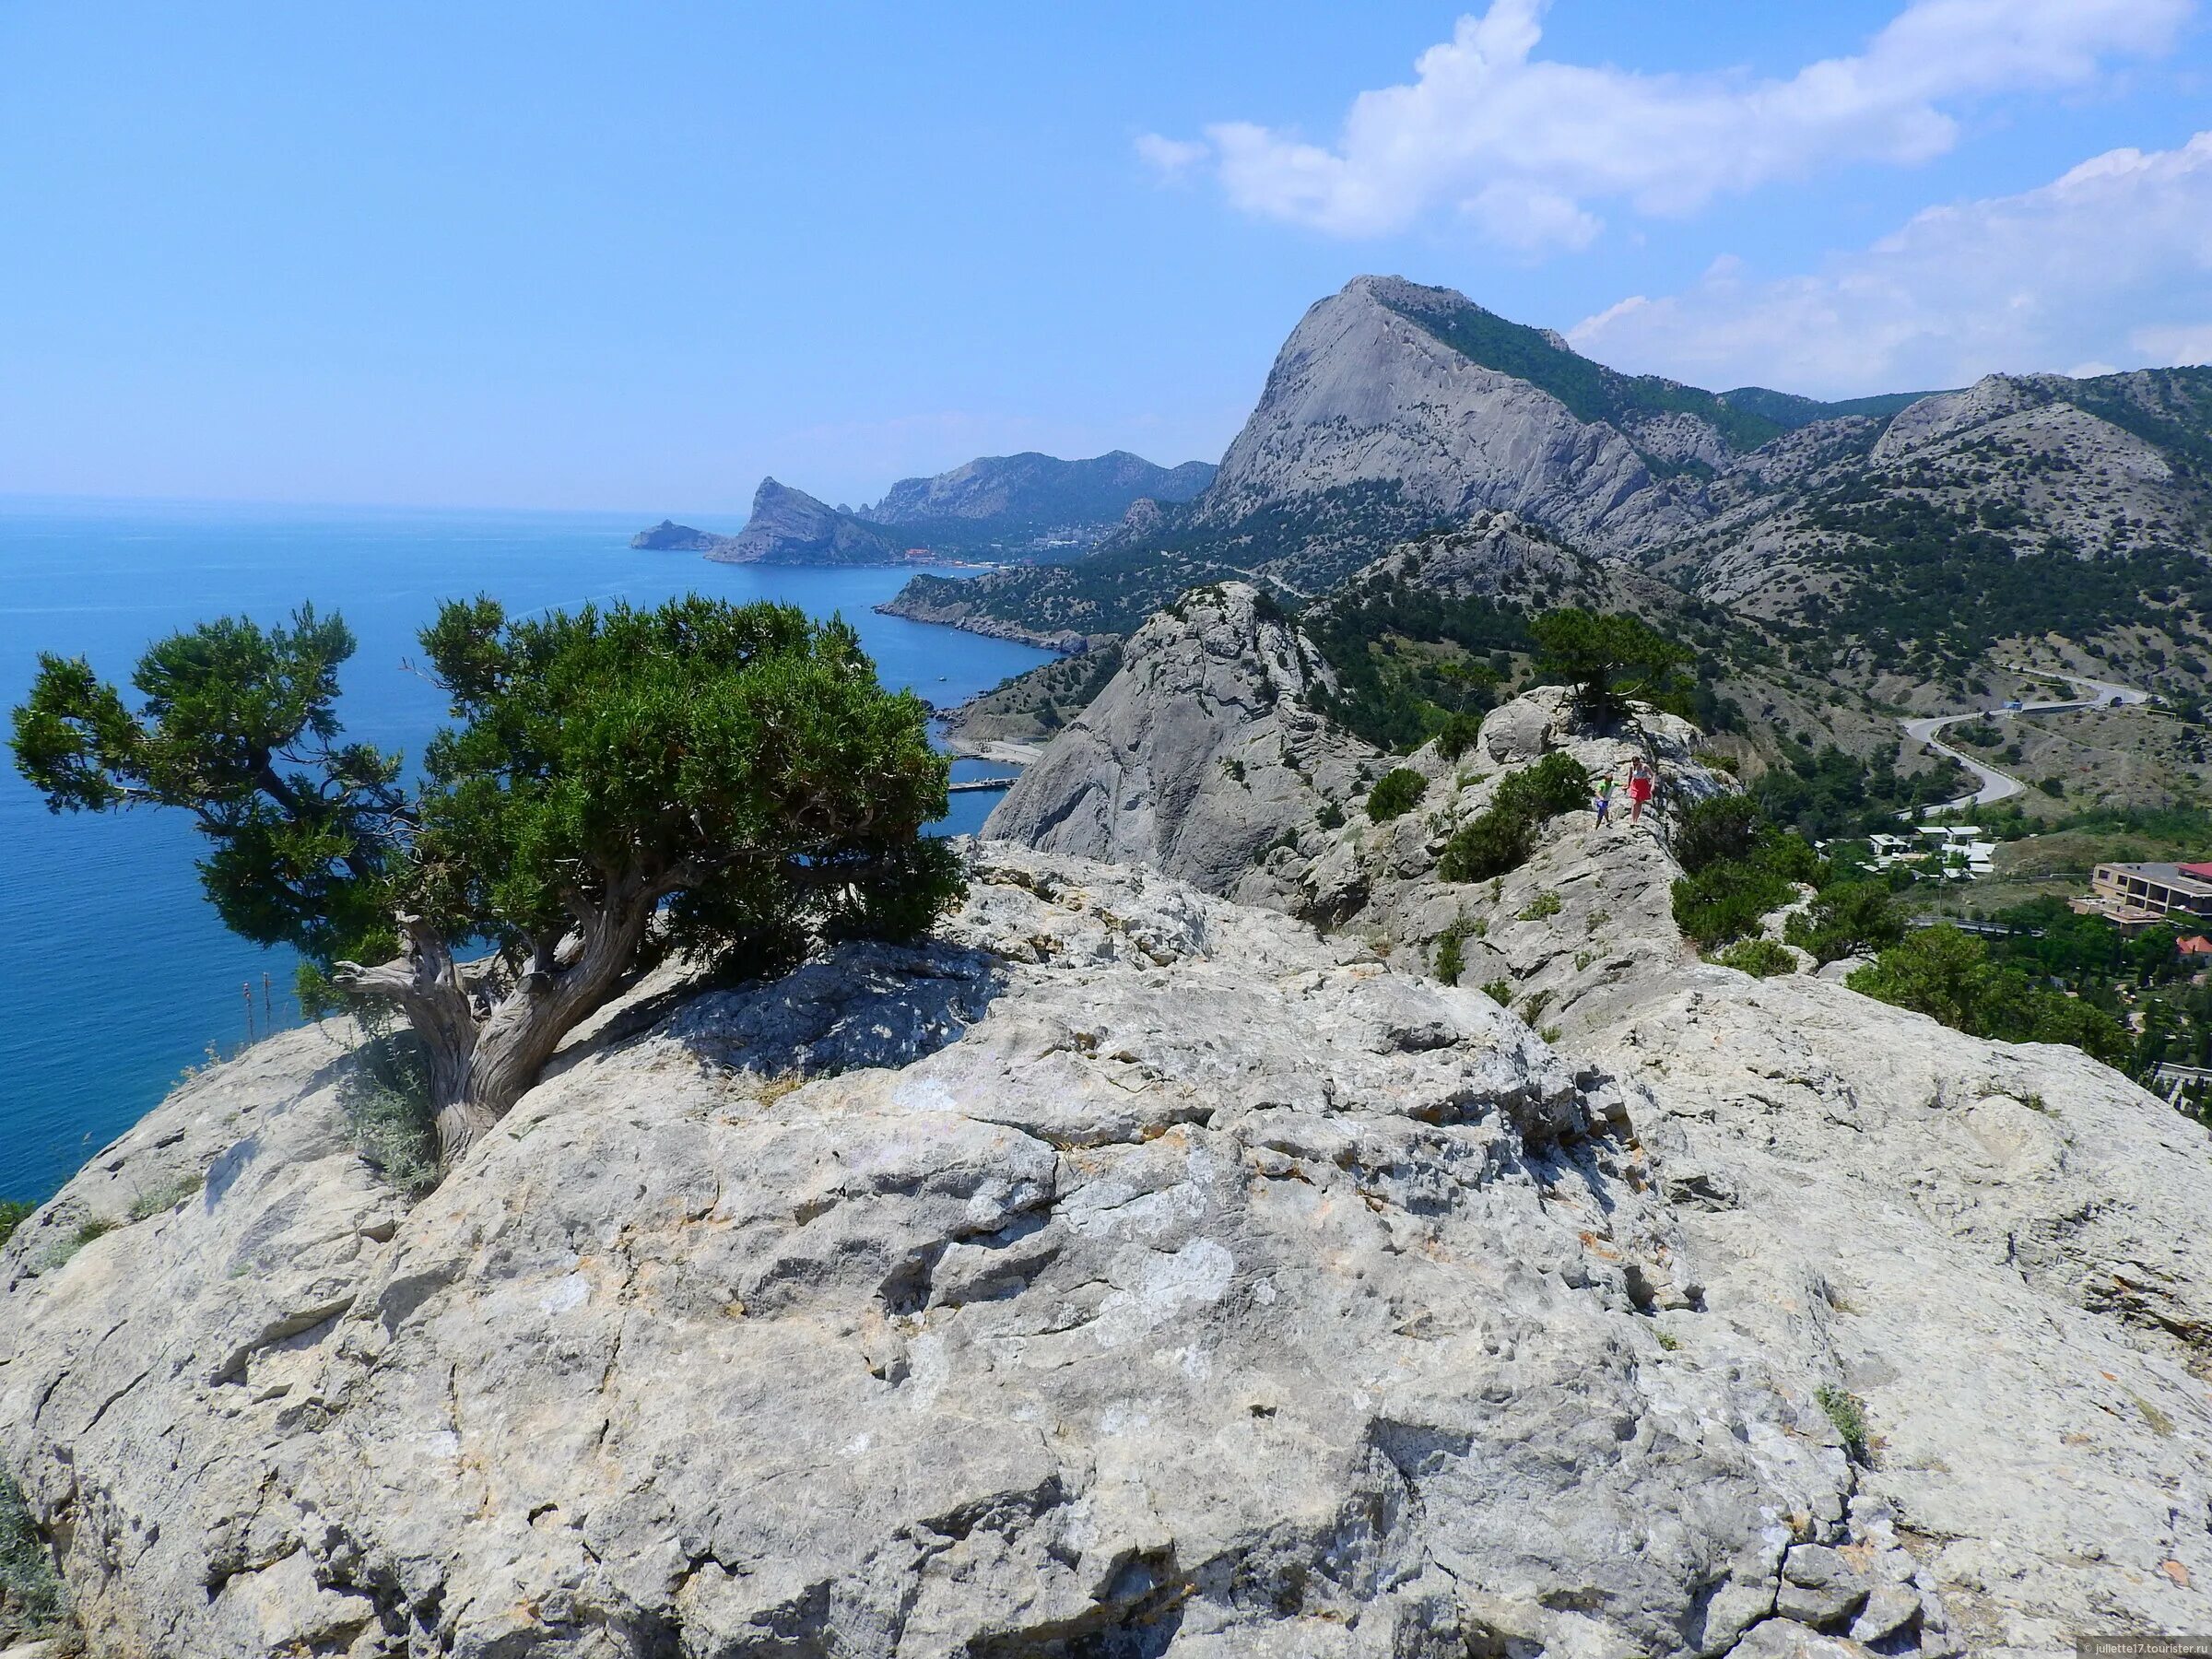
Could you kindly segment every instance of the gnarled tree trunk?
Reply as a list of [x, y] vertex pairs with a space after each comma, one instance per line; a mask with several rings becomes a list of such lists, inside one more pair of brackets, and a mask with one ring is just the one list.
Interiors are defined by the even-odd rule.
[[640, 884], [623, 883], [581, 916], [574, 930], [538, 955], [502, 996], [484, 1006], [441, 936], [419, 917], [397, 917], [406, 944], [401, 958], [372, 967], [340, 962], [333, 978], [341, 990], [395, 1005], [425, 1046], [441, 1172], [450, 1170], [532, 1087], [565, 1036], [612, 994], [634, 960], [660, 893]]

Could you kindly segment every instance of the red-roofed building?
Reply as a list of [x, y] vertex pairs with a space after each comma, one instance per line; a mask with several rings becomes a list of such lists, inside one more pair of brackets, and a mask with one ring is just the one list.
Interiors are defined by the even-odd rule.
[[2201, 935], [2193, 935], [2178, 939], [2176, 945], [2177, 953], [2185, 958], [2212, 959], [2212, 939]]
[[2178, 867], [2183, 874], [2194, 877], [2200, 880], [2212, 881], [2212, 862], [2181, 864]]

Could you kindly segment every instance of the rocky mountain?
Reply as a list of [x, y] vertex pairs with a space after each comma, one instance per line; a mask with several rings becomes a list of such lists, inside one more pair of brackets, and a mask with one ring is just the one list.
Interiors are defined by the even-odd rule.
[[1280, 351], [1257, 406], [1206, 491], [1187, 506], [1142, 506], [1095, 553], [1061, 569], [994, 572], [958, 592], [920, 578], [885, 608], [901, 616], [1065, 635], [1127, 634], [1176, 592], [1224, 579], [1255, 580], [1292, 605], [1325, 597], [1395, 546], [1456, 533], [1502, 510], [1589, 558], [1656, 574], [1665, 585], [1726, 611], [1745, 632], [1735, 658], [1771, 664], [1778, 673], [1904, 702], [1959, 689], [2027, 653], [2075, 670], [2113, 667], [2183, 693], [2212, 688], [2212, 370], [2159, 370], [2074, 382], [2053, 376], [1994, 376], [1966, 391], [1821, 402], [1754, 386], [1716, 394], [1590, 362], [1553, 333], [1509, 323], [1450, 291], [1364, 276], [1312, 308]]
[[705, 556], [718, 562], [824, 565], [883, 564], [902, 557], [903, 545], [898, 538], [842, 511], [770, 478], [764, 478], [755, 495], [748, 522], [735, 536], [712, 538]]
[[1966, 391], [1925, 396], [1888, 419], [1860, 418], [1815, 425], [1753, 453], [1712, 485], [1710, 521], [1695, 534], [1647, 549], [1640, 558], [1668, 579], [1770, 629], [1814, 670], [1853, 679], [1925, 679], [2018, 653], [2030, 641], [2058, 652], [2065, 665], [2118, 665], [2147, 679], [2169, 675], [2184, 687], [2203, 685], [2212, 591], [2212, 371], [2180, 368], [2077, 381], [2056, 376], [1990, 376]]
[[1215, 477], [1212, 465], [1194, 461], [1169, 469], [1121, 450], [1096, 458], [1068, 461], [1031, 452], [1006, 457], [982, 457], [933, 477], [900, 479], [877, 503], [855, 509], [830, 506], [771, 478], [764, 479], [754, 500], [751, 519], [736, 536], [722, 536], [665, 521], [631, 539], [635, 547], [698, 551], [729, 562], [806, 563], [885, 563], [914, 551], [1043, 559], [1076, 557], [1096, 544], [1141, 500], [1181, 504], [1198, 495]]
[[1071, 462], [1031, 452], [1006, 457], [982, 457], [934, 477], [900, 480], [876, 505], [857, 509], [856, 515], [875, 524], [896, 526], [915, 537], [918, 545], [967, 548], [1051, 540], [1056, 532], [1068, 546], [1087, 546], [1121, 520], [1139, 500], [1180, 503], [1194, 498], [1211, 483], [1217, 470], [1210, 463], [1192, 462], [1168, 469], [1123, 450]]

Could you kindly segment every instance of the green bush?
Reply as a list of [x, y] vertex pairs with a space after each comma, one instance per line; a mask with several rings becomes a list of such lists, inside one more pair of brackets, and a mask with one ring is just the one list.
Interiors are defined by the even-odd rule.
[[1902, 940], [1906, 923], [1886, 882], [1876, 880], [1841, 881], [1824, 888], [1806, 911], [1790, 919], [1784, 937], [1825, 964], [1853, 955], [1871, 954]]
[[1537, 827], [1546, 819], [1586, 804], [1591, 782], [1587, 771], [1567, 754], [1557, 752], [1501, 782], [1489, 807], [1452, 836], [1439, 861], [1439, 875], [1447, 881], [1466, 882], [1498, 878], [1524, 864], [1535, 849]]
[[1818, 870], [1818, 857], [1801, 837], [1768, 829], [1744, 858], [1718, 860], [1672, 886], [1674, 919], [1686, 935], [1708, 950], [1757, 932], [1763, 917], [1795, 896], [1795, 883], [1813, 881]]
[[1366, 812], [1372, 822], [1383, 823], [1402, 816], [1418, 803], [1426, 792], [1427, 781], [1419, 772], [1408, 768], [1396, 768], [1384, 774], [1371, 789], [1366, 804]]
[[1447, 927], [1437, 941], [1435, 959], [1435, 972], [1439, 980], [1449, 985], [1456, 985], [1465, 971], [1464, 941], [1473, 930], [1473, 925], [1465, 917], [1459, 917]]
[[1817, 1392], [1816, 1397], [1836, 1430], [1848, 1456], [1854, 1462], [1865, 1465], [1870, 1462], [1871, 1453], [1864, 1403], [1854, 1394], [1832, 1385], [1823, 1385]]
[[1520, 912], [1516, 919], [1525, 922], [1546, 919], [1559, 913], [1563, 904], [1561, 897], [1556, 890], [1545, 889], [1536, 894], [1526, 907]]
[[14, 1200], [0, 1200], [0, 1245], [6, 1244], [18, 1226], [33, 1213], [36, 1206], [30, 1204]]
[[2110, 1015], [2086, 1002], [2039, 984], [2019, 969], [1992, 961], [1986, 943], [1954, 927], [1938, 925], [1917, 930], [1848, 977], [1847, 985], [1861, 994], [1922, 1013], [1967, 1034], [2008, 1041], [2047, 1041], [2069, 1044], [2109, 1065], [2124, 1065], [2134, 1048], [2126, 1030]]
[[1334, 801], [1325, 801], [1317, 813], [1317, 824], [1324, 830], [1333, 830], [1342, 827], [1347, 819], [1342, 808]]
[[2064, 782], [2055, 776], [2038, 781], [2037, 786], [2041, 791], [2050, 796], [2056, 798], [2063, 797], [2065, 791]]
[[1744, 794], [1723, 794], [1691, 804], [1682, 815], [1672, 841], [1672, 853], [1686, 872], [1693, 876], [1718, 861], [1742, 859], [1752, 851], [1764, 820], [1755, 801]]
[[1500, 977], [1485, 983], [1481, 988], [1483, 992], [1500, 1006], [1510, 1006], [1513, 999], [1514, 992], [1512, 982], [1508, 978]]
[[1569, 754], [1558, 751], [1547, 755], [1535, 765], [1505, 779], [1493, 800], [1493, 809], [1509, 810], [1539, 823], [1550, 817], [1588, 806], [1592, 783], [1589, 772]]
[[436, 1185], [438, 1174], [437, 1138], [424, 1048], [410, 1031], [372, 1028], [367, 1040], [353, 1053], [338, 1084], [338, 1097], [355, 1148], [392, 1186], [418, 1196]]
[[1790, 974], [1796, 971], [1796, 959], [1787, 947], [1771, 940], [1756, 938], [1742, 940], [1711, 959], [1717, 964], [1759, 978]]
[[1478, 714], [1456, 712], [1446, 719], [1435, 740], [1440, 753], [1447, 760], [1456, 760], [1476, 743], [1482, 720]]
[[140, 1194], [129, 1206], [129, 1218], [134, 1222], [147, 1219], [170, 1209], [185, 1198], [200, 1191], [204, 1183], [203, 1177], [197, 1172], [176, 1177], [156, 1188]]
[[13, 1644], [18, 1638], [36, 1639], [62, 1634], [67, 1613], [66, 1594], [47, 1551], [33, 1524], [20, 1488], [10, 1476], [0, 1471], [0, 1643]]
[[1474, 882], [1500, 877], [1520, 867], [1535, 851], [1535, 826], [1527, 819], [1492, 807], [1468, 822], [1451, 837], [1439, 859], [1438, 873], [1447, 882]]

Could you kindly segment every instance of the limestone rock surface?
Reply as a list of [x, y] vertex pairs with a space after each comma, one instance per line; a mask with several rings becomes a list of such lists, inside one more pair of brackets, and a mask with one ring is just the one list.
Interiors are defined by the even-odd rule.
[[1313, 695], [1335, 685], [1330, 672], [1284, 615], [1247, 583], [1232, 582], [1195, 591], [1132, 638], [1114, 677], [1011, 788], [986, 822], [984, 833], [1048, 852], [1151, 866], [1213, 893], [1233, 894], [1260, 862], [1263, 850], [1311, 829], [1329, 802], [1362, 794], [1364, 777], [1379, 770], [1379, 757], [1324, 721], [1313, 707]]

